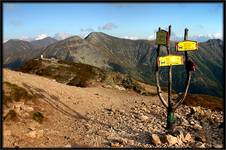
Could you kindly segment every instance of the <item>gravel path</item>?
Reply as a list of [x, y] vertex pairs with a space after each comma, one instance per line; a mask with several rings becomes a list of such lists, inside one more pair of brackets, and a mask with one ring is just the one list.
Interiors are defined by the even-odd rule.
[[[13, 147], [17, 146], [22, 147], [170, 147], [223, 147], [223, 129], [217, 127], [223, 122], [223, 112], [212, 111], [202, 108], [197, 109], [186, 106], [180, 107], [176, 114], [180, 126], [181, 132], [177, 135], [172, 135], [177, 138], [176, 144], [170, 145], [169, 141], [163, 142], [162, 138], [164, 138], [166, 134], [165, 126], [166, 120], [165, 108], [161, 105], [157, 96], [142, 96], [130, 90], [121, 90], [113, 88], [105, 88], [101, 86], [84, 88], [69, 86], [62, 84], [50, 79], [34, 75], [17, 72], [5, 69], [3, 69], [3, 80], [15, 84], [35, 93], [39, 95], [39, 99], [30, 104], [26, 104], [19, 102], [15, 103], [18, 105], [28, 105], [42, 112], [45, 118], [44, 122], [40, 124], [31, 119], [28, 119], [21, 114], [20, 121], [16, 122], [4, 122], [3, 126], [4, 130], [4, 146], [9, 147]], [[162, 140], [161, 144], [154, 144], [152, 141], [152, 134], [156, 134]], [[188, 133], [192, 136], [186, 140], [180, 136], [186, 136]], [[27, 109], [20, 106], [25, 113]], [[203, 134], [206, 137], [197, 137]], [[155, 87], [148, 86], [154, 90]], [[191, 114], [193, 110], [195, 113]]]

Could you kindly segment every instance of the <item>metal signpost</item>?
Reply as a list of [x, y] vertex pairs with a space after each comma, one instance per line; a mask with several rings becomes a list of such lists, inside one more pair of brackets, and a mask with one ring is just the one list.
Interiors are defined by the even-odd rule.
[[[168, 32], [164, 30], [159, 29], [156, 35], [156, 44], [158, 45], [157, 50], [156, 68], [155, 71], [156, 80], [157, 92], [160, 99], [163, 104], [167, 109], [167, 129], [171, 132], [172, 132], [175, 124], [174, 113], [175, 111], [178, 107], [184, 100], [187, 94], [191, 79], [191, 71], [195, 71], [195, 66], [193, 62], [192, 61], [188, 59], [188, 56], [187, 51], [191, 51], [199, 49], [198, 48], [198, 43], [195, 41], [191, 41], [187, 40], [187, 37], [188, 29], [185, 29], [184, 40], [185, 41], [179, 42], [176, 45], [176, 49], [177, 51], [181, 51], [185, 53], [185, 58], [184, 60], [183, 56], [177, 55], [171, 55], [169, 50], [170, 40], [171, 26], [169, 26], [168, 31]], [[171, 100], [172, 86], [172, 66], [176, 66], [174, 65], [185, 65], [186, 70], [186, 74], [185, 91], [182, 97], [177, 98], [179, 101], [174, 104], [173, 105]], [[168, 67], [168, 101], [167, 103], [163, 96], [160, 85], [160, 79], [159, 75], [160, 67]], [[167, 56], [161, 56], [160, 58], [159, 54], [161, 46], [166, 46], [167, 52]]]

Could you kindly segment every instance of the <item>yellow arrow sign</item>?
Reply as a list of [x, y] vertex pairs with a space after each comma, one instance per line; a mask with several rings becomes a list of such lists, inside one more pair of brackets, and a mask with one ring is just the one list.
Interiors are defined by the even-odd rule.
[[191, 41], [188, 40], [184, 41], [176, 43], [176, 50], [179, 51], [191, 51], [198, 50], [198, 43], [195, 41]]
[[167, 39], [168, 39], [167, 35], [167, 31], [163, 30], [161, 30], [157, 32], [156, 35], [156, 44], [162, 45], [166, 45], [167, 43]]
[[184, 61], [183, 56], [175, 55], [167, 55], [169, 56], [158, 57], [158, 65], [160, 66], [164, 66], [179, 65], [183, 65], [184, 63]]

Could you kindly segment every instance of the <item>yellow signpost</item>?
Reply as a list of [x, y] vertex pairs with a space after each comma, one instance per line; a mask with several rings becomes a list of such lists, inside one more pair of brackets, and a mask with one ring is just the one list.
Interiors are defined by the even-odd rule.
[[156, 44], [159, 45], [167, 45], [167, 37], [168, 39], [167, 35], [167, 31], [163, 30], [161, 30], [157, 32], [156, 35]]
[[176, 50], [179, 51], [191, 51], [198, 50], [198, 43], [195, 41], [185, 40], [187, 41], [184, 41], [176, 43]]
[[[156, 65], [155, 71], [156, 83], [157, 91], [159, 98], [164, 106], [167, 108], [167, 113], [166, 128], [170, 134], [174, 133], [175, 131], [176, 120], [174, 116], [174, 113], [178, 107], [179, 106], [183, 103], [187, 95], [188, 91], [191, 82], [192, 72], [190, 71], [195, 71], [195, 66], [194, 62], [190, 59], [189, 58], [187, 50], [188, 51], [194, 51], [198, 49], [198, 42], [194, 41], [187, 40], [188, 34], [188, 30], [189, 29], [185, 28], [184, 33], [184, 41], [183, 41], [176, 43], [176, 51], [180, 52], [180, 51], [184, 53], [184, 55], [173, 55], [170, 50], [170, 42], [171, 28], [171, 24], [168, 29], [168, 32], [163, 30], [159, 27], [158, 31], [156, 34], [156, 39], [157, 49], [156, 54], [157, 52]], [[173, 78], [172, 69], [174, 65], [185, 65], [186, 76], [185, 87], [184, 93], [176, 98], [178, 100], [176, 103], [172, 103], [172, 92]], [[162, 92], [160, 84], [160, 68], [166, 66], [168, 71], [168, 101], [166, 101], [162, 94]], [[160, 51], [162, 46], [166, 47], [167, 56], [160, 56]]]
[[179, 65], [183, 65], [184, 63], [184, 61], [183, 56], [177, 55], [167, 55], [169, 56], [158, 57], [158, 65], [161, 66], [168, 66]]

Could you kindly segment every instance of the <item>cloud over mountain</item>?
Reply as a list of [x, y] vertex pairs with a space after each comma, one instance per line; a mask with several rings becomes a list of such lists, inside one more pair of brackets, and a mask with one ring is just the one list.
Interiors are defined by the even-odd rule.
[[46, 34], [40, 34], [36, 36], [35, 39], [36, 40], [40, 40], [45, 38], [49, 36]]
[[71, 34], [63, 32], [58, 32], [60, 33], [56, 33], [53, 38], [57, 39], [58, 40], [63, 40], [73, 35], [71, 35]]
[[22, 36], [23, 37], [19, 38], [20, 40], [29, 41], [40, 40], [45, 38], [49, 36], [48, 35], [43, 33], [41, 34], [39, 34], [34, 37]]
[[139, 38], [135, 36], [122, 36], [121, 38], [133, 40], [137, 40]]
[[[189, 41], [190, 40], [194, 40], [200, 42], [204, 42], [209, 40], [210, 39], [221, 39], [222, 41], [223, 34], [219, 33], [214, 33], [212, 34], [208, 34], [204, 35], [200, 34], [198, 35], [194, 35], [188, 36]], [[184, 37], [183, 39], [183, 35], [181, 36], [177, 35], [176, 33], [172, 32], [171, 35], [170, 40], [175, 41], [183, 41]], [[155, 40], [156, 38], [156, 33], [154, 33], [152, 34], [146, 38], [149, 40]]]
[[214, 34], [200, 35], [202, 34], [198, 35], [194, 35], [190, 37], [192, 40], [196, 40], [201, 42], [206, 41], [210, 39], [223, 39], [223, 35], [220, 33], [212, 33]]

